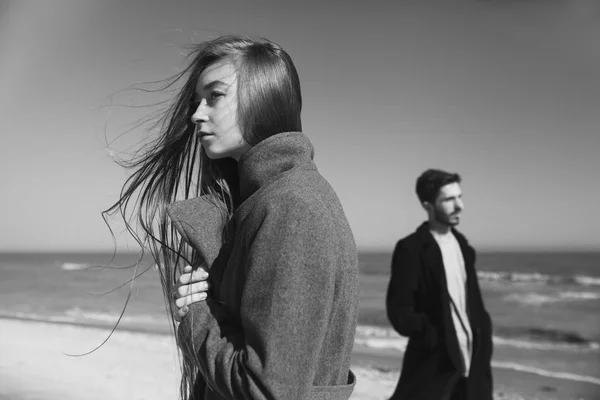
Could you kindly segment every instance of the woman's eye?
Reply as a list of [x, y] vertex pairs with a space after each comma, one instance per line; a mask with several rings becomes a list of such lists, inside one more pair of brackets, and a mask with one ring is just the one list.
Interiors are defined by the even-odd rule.
[[224, 94], [219, 92], [212, 92], [210, 95], [210, 99], [213, 100], [214, 100], [222, 96], [224, 96]]

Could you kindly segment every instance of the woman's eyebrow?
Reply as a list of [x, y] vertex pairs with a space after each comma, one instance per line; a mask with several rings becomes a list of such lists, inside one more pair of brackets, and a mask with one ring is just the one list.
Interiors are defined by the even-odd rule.
[[204, 91], [208, 91], [212, 89], [216, 86], [223, 85], [223, 86], [227, 86], [228, 85], [224, 82], [219, 80], [215, 80], [205, 85], [202, 89]]
[[228, 84], [224, 82], [219, 80], [215, 80], [207, 84], [198, 91], [198, 90], [195, 91], [192, 97], [192, 102], [198, 101], [198, 97], [202, 97], [201, 93], [209, 91], [213, 89], [214, 87], [219, 86], [224, 86], [228, 87]]

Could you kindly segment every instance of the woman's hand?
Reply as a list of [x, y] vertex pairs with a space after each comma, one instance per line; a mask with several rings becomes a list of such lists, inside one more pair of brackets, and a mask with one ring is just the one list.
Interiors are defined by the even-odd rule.
[[190, 304], [205, 300], [207, 297], [207, 292], [210, 286], [207, 280], [209, 275], [207, 271], [200, 267], [192, 272], [192, 267], [188, 265], [189, 266], [184, 267], [183, 273], [179, 276], [179, 281], [176, 285], [175, 290], [175, 305], [177, 309], [176, 315], [180, 318], [184, 317], [188, 313]]

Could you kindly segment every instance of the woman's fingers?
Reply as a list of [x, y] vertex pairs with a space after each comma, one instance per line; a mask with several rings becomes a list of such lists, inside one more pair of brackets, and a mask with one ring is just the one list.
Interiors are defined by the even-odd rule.
[[179, 322], [181, 322], [181, 318], [185, 317], [187, 314], [189, 310], [189, 306], [185, 306], [177, 310], [176, 316], [176, 320]]
[[189, 305], [198, 302], [206, 300], [210, 285], [208, 281], [208, 272], [201, 267], [193, 271], [190, 265], [184, 267], [183, 272], [180, 276], [178, 284], [174, 284], [175, 304], [177, 308], [176, 317], [178, 321], [186, 315], [189, 311]]
[[[180, 309], [180, 315], [184, 308], [188, 308], [190, 304], [206, 300], [207, 296], [207, 292], [200, 292], [202, 293], [197, 293], [176, 299], [175, 302], [176, 306]], [[187, 313], [187, 309], [184, 314]]]
[[205, 292], [210, 289], [210, 285], [208, 281], [203, 281], [195, 283], [181, 286], [177, 287], [176, 297], [183, 297], [194, 294], [198, 293]]
[[[187, 266], [184, 269], [184, 273], [181, 274], [179, 278], [179, 283], [183, 285], [189, 284], [191, 282], [196, 282], [205, 281], [209, 275], [207, 271], [202, 268], [199, 268], [191, 272], [190, 273], [192, 267]], [[188, 271], [188, 267], [190, 268]]]

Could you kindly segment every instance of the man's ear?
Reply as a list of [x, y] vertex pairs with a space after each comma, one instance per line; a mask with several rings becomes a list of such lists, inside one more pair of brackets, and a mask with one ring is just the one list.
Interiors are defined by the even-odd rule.
[[427, 201], [425, 201], [421, 203], [421, 204], [424, 210], [428, 213], [432, 211], [433, 209], [433, 205]]

